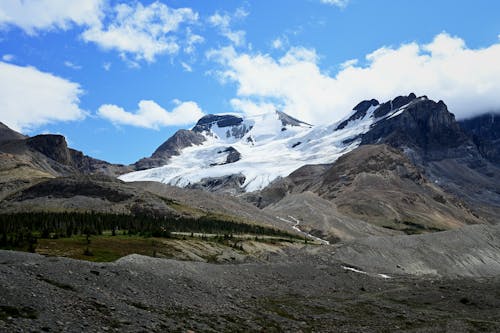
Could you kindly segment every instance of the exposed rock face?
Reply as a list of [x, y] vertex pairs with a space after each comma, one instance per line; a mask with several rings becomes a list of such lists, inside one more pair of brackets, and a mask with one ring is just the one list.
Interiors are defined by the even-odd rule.
[[228, 147], [224, 152], [227, 152], [228, 154], [226, 160], [226, 164], [234, 163], [240, 160], [241, 159], [241, 155], [239, 151], [232, 147]]
[[80, 151], [69, 148], [69, 152], [71, 160], [71, 165], [75, 168], [80, 172], [86, 174], [101, 174], [110, 176], [114, 176], [122, 174], [130, 171], [133, 169], [131, 167], [119, 164], [113, 164], [97, 159], [85, 155]]
[[345, 128], [350, 121], [353, 121], [365, 117], [367, 112], [370, 107], [379, 105], [379, 102], [375, 99], [371, 99], [373, 100], [366, 100], [361, 102], [356, 106], [352, 109], [356, 112], [346, 120], [342, 122], [337, 126], [336, 130], [339, 130]]
[[198, 133], [207, 133], [212, 136], [215, 124], [219, 129], [223, 129], [226, 131], [222, 135], [226, 138], [231, 138], [240, 139], [246, 135], [252, 128], [252, 126], [245, 123], [242, 118], [232, 115], [207, 115], [202, 117], [193, 128], [192, 131]]
[[214, 115], [210, 114], [203, 117], [199, 120], [192, 130], [199, 133], [206, 131], [210, 131], [211, 127], [216, 124], [219, 127], [227, 127], [236, 126], [240, 125], [243, 121], [243, 119], [239, 117], [231, 115]]
[[311, 126], [311, 125], [301, 121], [285, 113], [280, 111], [276, 111], [280, 120], [281, 120], [282, 126], [302, 126], [306, 125], [307, 126]]
[[36, 150], [55, 161], [64, 165], [71, 165], [71, 158], [66, 141], [64, 137], [60, 135], [36, 135], [38, 136], [28, 138], [26, 142], [29, 147]]
[[204, 178], [198, 183], [187, 186], [188, 188], [195, 189], [201, 189], [212, 192], [224, 193], [233, 194], [233, 195], [244, 192], [240, 185], [243, 185], [246, 179], [244, 175], [239, 174], [229, 175], [230, 176], [216, 177]]
[[[399, 96], [392, 100], [384, 103], [380, 105], [380, 107], [375, 111], [374, 116], [377, 118], [383, 117], [383, 116], [387, 115], [390, 111], [399, 109], [403, 106], [408, 104], [416, 99], [416, 94], [412, 93], [407, 96]], [[424, 95], [422, 99], [427, 99]]]
[[17, 132], [11, 129], [7, 126], [4, 124], [0, 122], [0, 143], [7, 141], [24, 139], [27, 137]]
[[197, 132], [188, 130], [179, 130], [171, 137], [160, 146], [157, 149], [150, 158], [143, 158], [134, 164], [135, 168], [138, 170], [148, 169], [165, 165], [170, 157], [178, 155], [182, 149], [195, 145], [200, 145], [206, 140], [204, 136]]
[[484, 115], [460, 121], [459, 123], [462, 129], [470, 136], [484, 158], [500, 167], [500, 114], [486, 114]]
[[[414, 99], [408, 98], [395, 99], [392, 103], [394, 104], [393, 110], [410, 103], [401, 113], [376, 123], [371, 130], [362, 136], [362, 144], [378, 144], [385, 143], [397, 148], [408, 148], [416, 150], [422, 153], [424, 158], [432, 160], [461, 156], [468, 153], [475, 154], [474, 149], [470, 150], [472, 143], [468, 137], [460, 127], [456, 121], [454, 115], [449, 112], [446, 106], [442, 101], [436, 102], [424, 98]], [[385, 103], [374, 113], [380, 113], [379, 116], [387, 114], [390, 110], [380, 110], [389, 104]]]

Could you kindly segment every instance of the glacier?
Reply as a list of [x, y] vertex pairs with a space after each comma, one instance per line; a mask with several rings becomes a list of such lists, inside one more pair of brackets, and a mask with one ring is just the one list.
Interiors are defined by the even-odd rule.
[[[361, 141], [360, 136], [368, 131], [372, 125], [381, 119], [399, 115], [405, 108], [393, 110], [379, 119], [374, 118], [374, 112], [380, 105], [371, 106], [363, 113], [363, 117], [351, 120], [340, 129], [336, 124], [314, 126], [300, 122], [284, 124], [281, 112], [270, 112], [258, 115], [245, 116], [240, 124], [228, 127], [221, 127], [216, 123], [212, 124], [208, 130], [202, 132], [206, 139], [201, 145], [184, 148], [178, 156], [171, 157], [166, 165], [160, 167], [128, 173], [118, 177], [125, 182], [141, 181], [154, 181], [182, 187], [198, 183], [204, 179], [236, 175], [243, 175], [246, 179], [241, 186], [243, 191], [250, 192], [261, 190], [279, 177], [285, 177], [302, 166], [309, 164], [322, 164], [333, 163], [341, 156], [358, 147]], [[227, 155], [225, 152], [230, 146], [240, 152], [240, 159], [232, 163], [225, 163]]]

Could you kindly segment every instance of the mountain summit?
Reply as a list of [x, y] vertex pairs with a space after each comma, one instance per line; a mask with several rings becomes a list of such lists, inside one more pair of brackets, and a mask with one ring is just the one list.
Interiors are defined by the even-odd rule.
[[[207, 115], [200, 119], [192, 130], [183, 130], [178, 132], [157, 149], [151, 158], [142, 160], [137, 163], [138, 169], [146, 169], [120, 176], [123, 181], [157, 181], [183, 187], [203, 187], [212, 190], [224, 189], [227, 182], [230, 192], [250, 192], [263, 189], [277, 178], [287, 176], [295, 170], [307, 164], [318, 164], [333, 163], [337, 158], [354, 149], [364, 142], [371, 143], [375, 134], [369, 136], [371, 131], [383, 132], [386, 127], [380, 125], [397, 123], [396, 119], [406, 119], [420, 104], [424, 109], [428, 103], [440, 104], [428, 100], [425, 96], [417, 98], [415, 94], [409, 94], [381, 104], [376, 100], [363, 101], [354, 108], [351, 115], [339, 123], [313, 126], [279, 111], [252, 116], [224, 115]], [[144, 168], [149, 163], [156, 168]]]

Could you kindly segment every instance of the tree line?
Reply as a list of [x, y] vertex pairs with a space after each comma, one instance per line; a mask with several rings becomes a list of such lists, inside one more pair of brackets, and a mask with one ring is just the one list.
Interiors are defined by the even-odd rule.
[[50, 212], [30, 212], [27, 213], [0, 214], [0, 247], [18, 247], [24, 245], [31, 247], [35, 243], [37, 238], [51, 238], [70, 237], [74, 235], [99, 235], [106, 231], [111, 231], [114, 236], [117, 232], [130, 235], [139, 235], [147, 237], [170, 237], [171, 232], [185, 232], [230, 235], [237, 234], [268, 235], [286, 237], [292, 236], [282, 231], [267, 227], [222, 219], [215, 216], [208, 215], [200, 218], [174, 217], [165, 216], [159, 217], [144, 215], [133, 215], [87, 212], [89, 213], [67, 212], [58, 213]]

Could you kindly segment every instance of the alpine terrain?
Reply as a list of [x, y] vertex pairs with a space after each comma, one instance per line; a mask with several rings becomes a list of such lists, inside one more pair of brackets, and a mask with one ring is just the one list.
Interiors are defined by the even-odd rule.
[[191, 129], [181, 129], [159, 146], [153, 154], [127, 166], [98, 160], [70, 148], [62, 135], [25, 136], [0, 123], [0, 233], [1, 243], [0, 258], [0, 329], [7, 331], [212, 331], [368, 331], [459, 332], [500, 330], [500, 116], [493, 113], [458, 121], [444, 102], [410, 94], [382, 102], [372, 99], [359, 102], [347, 118], [335, 123], [312, 125], [279, 111], [243, 116], [239, 114], [212, 114], [203, 116]]

